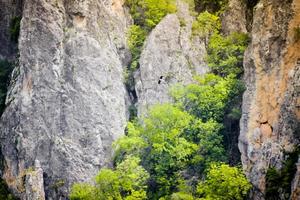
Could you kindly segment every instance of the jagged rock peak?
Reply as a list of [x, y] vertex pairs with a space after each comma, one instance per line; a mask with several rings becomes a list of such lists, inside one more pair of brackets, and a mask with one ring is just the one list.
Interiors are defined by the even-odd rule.
[[[5, 164], [3, 176], [9, 186], [17, 196], [26, 199], [26, 195], [31, 195], [32, 199], [42, 197], [42, 193], [32, 193], [31, 189], [40, 178], [39, 173], [35, 176], [26, 176], [26, 184], [23, 178], [27, 171], [34, 165], [35, 160], [39, 160], [40, 164], [36, 172], [43, 172], [45, 195], [47, 199], [67, 199], [70, 187], [74, 182], [91, 181], [101, 167], [110, 165], [112, 156], [111, 143], [117, 138], [123, 134], [126, 123], [126, 112], [127, 108], [125, 102], [127, 95], [123, 81], [123, 69], [130, 58], [126, 42], [125, 33], [130, 22], [130, 18], [122, 6], [124, 2], [121, 0], [107, 1], [98, 0], [94, 1], [68, 0], [47, 1], [43, 0], [25, 0], [23, 9], [19, 42], [19, 66], [14, 70], [12, 84], [9, 90], [7, 100], [7, 107], [0, 121], [1, 146]], [[43, 185], [38, 185], [41, 190]], [[24, 187], [29, 190], [24, 192]]]
[[205, 42], [198, 37], [192, 35], [192, 24], [195, 18], [190, 15], [189, 6], [185, 2], [178, 0], [177, 3], [177, 13], [167, 15], [152, 31], [146, 41], [140, 60], [140, 68], [136, 75], [136, 90], [138, 98], [138, 111], [139, 115], [143, 115], [152, 104], [171, 102], [171, 99], [169, 95], [170, 86], [179, 83], [186, 84], [191, 83], [193, 79], [193, 75], [200, 75], [207, 72], [208, 68], [204, 60], [205, 55], [206, 55]]

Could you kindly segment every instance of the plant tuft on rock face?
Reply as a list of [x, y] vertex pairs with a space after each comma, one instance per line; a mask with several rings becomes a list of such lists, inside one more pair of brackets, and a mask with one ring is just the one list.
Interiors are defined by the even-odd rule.
[[131, 63], [127, 68], [125, 74], [125, 82], [126, 86], [130, 89], [134, 87], [134, 71], [139, 67], [138, 65], [140, 56], [144, 42], [146, 38], [147, 32], [140, 26], [136, 25], [132, 25], [129, 29], [127, 35], [127, 40], [130, 51], [132, 56]]
[[10, 28], [10, 35], [11, 41], [15, 42], [16, 44], [18, 41], [20, 31], [20, 27], [21, 17], [15, 16], [17, 17], [13, 17], [11, 21]]
[[9, 83], [10, 75], [13, 69], [13, 64], [6, 60], [0, 60], [0, 115], [1, 117], [3, 110], [4, 112], [5, 105], [5, 101], [7, 90], [8, 85]]
[[286, 160], [283, 163], [282, 168], [278, 171], [275, 167], [271, 167], [267, 170], [266, 179], [266, 194], [265, 196], [266, 200], [271, 200], [275, 199], [281, 194], [283, 194], [289, 198], [290, 194], [291, 183], [294, 177], [297, 170], [296, 164], [300, 156], [300, 146], [297, 146], [293, 152], [285, 153]]

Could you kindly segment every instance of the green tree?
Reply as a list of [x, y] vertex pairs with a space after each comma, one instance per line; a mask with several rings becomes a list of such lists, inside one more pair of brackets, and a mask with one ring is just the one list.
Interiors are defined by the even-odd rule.
[[144, 0], [145, 2], [145, 11], [146, 9], [145, 16], [145, 23], [146, 27], [152, 28], [156, 26], [162, 19], [165, 16], [169, 13], [173, 13], [176, 12], [176, 5], [174, 0]]
[[163, 17], [167, 15], [169, 13], [174, 13], [176, 10], [176, 5], [174, 0], [126, 0], [126, 4], [130, 9], [130, 13], [134, 20], [134, 23], [141, 26], [149, 31], [159, 23]]
[[95, 194], [96, 192], [95, 188], [91, 185], [86, 183], [75, 183], [72, 187], [71, 193], [70, 195], [70, 199], [73, 200], [96, 200]]
[[72, 188], [70, 196], [71, 200], [129, 200], [141, 200], [146, 199], [146, 191], [147, 187], [146, 183], [149, 177], [148, 172], [144, 168], [139, 165], [140, 159], [136, 157], [132, 156], [127, 156], [124, 161], [119, 164], [115, 170], [103, 168], [96, 177], [96, 185], [82, 184], [74, 184]]
[[240, 75], [243, 71], [243, 58], [244, 52], [248, 44], [249, 40], [247, 35], [242, 33], [234, 33], [226, 37], [224, 37], [216, 33], [214, 33], [210, 38], [207, 50], [207, 58], [208, 66], [212, 69], [214, 73], [219, 75], [223, 77], [231, 74]]
[[199, 146], [189, 141], [184, 136], [184, 130], [189, 127], [190, 122], [193, 120], [193, 117], [187, 113], [169, 104], [164, 104], [155, 106], [149, 111], [148, 115], [144, 118], [142, 122], [130, 123], [128, 127], [128, 135], [118, 140], [115, 145], [117, 154], [120, 155], [129, 154], [133, 154], [141, 157], [143, 161], [143, 166], [150, 172], [152, 184], [151, 184], [153, 195], [157, 195], [160, 197], [167, 195], [175, 188], [178, 176], [177, 173], [187, 165], [189, 159]]
[[201, 176], [204, 170], [209, 167], [212, 162], [226, 161], [227, 157], [223, 145], [223, 137], [220, 133], [222, 129], [222, 124], [219, 123], [213, 120], [210, 120], [206, 122], [203, 122], [199, 119], [193, 121], [190, 125], [185, 131], [185, 137], [197, 144], [198, 146], [197, 150], [189, 162], [188, 169], [192, 170], [192, 174], [196, 175]]
[[192, 30], [194, 35], [198, 35], [205, 38], [210, 36], [214, 33], [218, 33], [221, 27], [221, 23], [219, 17], [206, 11], [201, 13], [200, 13], [196, 20], [193, 23]]
[[251, 187], [250, 183], [248, 181], [244, 175], [241, 169], [234, 167], [230, 167], [229, 165], [220, 163], [222, 164], [212, 164], [208, 171], [207, 176], [205, 181], [199, 183], [197, 189], [198, 195], [202, 198], [207, 199], [228, 200], [230, 199], [243, 200], [246, 196]]
[[185, 87], [180, 85], [174, 86], [171, 90], [171, 94], [175, 101], [177, 105], [181, 107], [187, 111], [191, 114], [201, 119], [205, 122], [211, 119], [217, 121], [222, 121], [223, 117], [224, 117], [225, 109], [231, 98], [233, 98], [242, 89], [240, 85], [240, 81], [236, 79], [234, 75], [230, 75], [224, 78], [213, 74], [208, 74], [201, 78], [197, 78], [197, 82], [186, 86]]

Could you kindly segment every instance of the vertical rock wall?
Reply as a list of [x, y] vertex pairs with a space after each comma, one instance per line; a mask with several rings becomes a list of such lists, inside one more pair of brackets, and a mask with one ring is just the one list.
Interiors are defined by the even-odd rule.
[[296, 34], [296, 30], [300, 25], [300, 0], [286, 0], [282, 1], [270, 0], [261, 0], [254, 8], [252, 31], [250, 35], [252, 40], [250, 45], [245, 54], [244, 65], [247, 90], [244, 95], [243, 102], [243, 112], [241, 122], [241, 131], [239, 141], [239, 146], [242, 156], [242, 163], [248, 177], [255, 187], [256, 190], [255, 199], [263, 199], [266, 188], [266, 173], [269, 167], [281, 168], [284, 157], [284, 152], [292, 152], [299, 143], [300, 133], [299, 125], [300, 115], [300, 92], [299, 88], [300, 80], [300, 44], [299, 35]]
[[123, 68], [128, 58], [128, 53], [125, 43], [125, 34], [128, 23], [128, 18], [122, 7], [123, 1], [113, 1], [91, 0], [87, 1], [75, 0], [58, 0], [54, 1], [42, 0], [25, 0], [24, 5], [19, 42], [20, 66], [14, 70], [12, 83], [7, 99], [7, 107], [1, 119], [0, 126], [2, 152], [5, 160], [4, 178], [8, 184], [20, 197], [25, 198], [24, 183], [24, 175], [27, 169], [34, 165], [35, 160], [39, 160], [43, 171], [45, 192], [48, 199], [66, 199], [72, 183], [80, 181], [89, 181], [98, 172], [99, 168], [109, 164], [112, 155], [111, 144], [114, 140], [123, 134], [126, 123], [126, 93], [123, 81]]
[[204, 40], [192, 35], [192, 24], [195, 18], [190, 15], [189, 7], [185, 2], [178, 0], [177, 3], [177, 13], [167, 15], [152, 31], [146, 41], [140, 60], [140, 68], [135, 77], [136, 79], [136, 90], [138, 98], [138, 111], [139, 115], [144, 114], [149, 107], [154, 104], [170, 102], [171, 100], [169, 93], [171, 86], [177, 83], [186, 84], [192, 82], [194, 75], [201, 75], [207, 72], [208, 68], [204, 61], [204, 58], [206, 54], [205, 44]]

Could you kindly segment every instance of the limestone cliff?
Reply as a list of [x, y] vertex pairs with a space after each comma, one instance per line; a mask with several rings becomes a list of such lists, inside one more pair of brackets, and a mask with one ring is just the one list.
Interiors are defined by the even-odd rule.
[[[300, 41], [297, 33], [300, 23], [300, 0], [295, 0], [291, 1], [261, 0], [254, 8], [252, 30], [250, 34], [252, 40], [245, 54], [244, 62], [245, 78], [247, 89], [244, 95], [243, 102], [243, 112], [240, 124], [241, 130], [239, 141], [239, 146], [242, 156], [242, 163], [248, 177], [255, 187], [254, 199], [264, 199], [264, 194], [266, 191], [266, 176], [267, 170], [271, 167], [278, 169], [282, 168], [286, 152], [292, 152], [299, 143], [300, 133], [299, 125], [300, 115], [300, 95], [299, 91], [300, 77]], [[300, 179], [296, 177], [295, 180]]]
[[[1, 119], [0, 125], [2, 151], [5, 165], [3, 172], [3, 177], [15, 194], [23, 199], [44, 197], [42, 191], [32, 193], [34, 187], [45, 190], [45, 196], [49, 199], [66, 199], [71, 185], [75, 182], [88, 181], [97, 173], [100, 168], [111, 163], [111, 145], [114, 140], [124, 133], [128, 108], [127, 93], [125, 89], [123, 77], [123, 70], [130, 61], [130, 55], [126, 45], [126, 30], [131, 21], [123, 5], [125, 1], [119, 0], [77, 1], [69, 0], [48, 1], [42, 0], [24, 0], [19, 43], [19, 64], [13, 72], [11, 84], [6, 101], [7, 107]], [[160, 102], [165, 102], [170, 100], [168, 93], [171, 84], [179, 82], [190, 83], [193, 75], [206, 73], [207, 68], [204, 62], [205, 50], [205, 44], [197, 37], [192, 37], [192, 25], [194, 18], [190, 14], [188, 4], [177, 1], [178, 12], [165, 17], [150, 34], [143, 50], [140, 62], [141, 66], [135, 77], [138, 102], [139, 113], [143, 113], [148, 106]], [[33, 173], [27, 173], [37, 161], [40, 163]], [[5, 6], [7, 13], [14, 6]]]
[[[78, 181], [88, 181], [98, 172], [99, 168], [110, 163], [111, 157], [111, 142], [123, 134], [126, 123], [126, 92], [123, 82], [123, 69], [128, 59], [125, 34], [128, 23], [128, 17], [122, 6], [123, 1], [101, 1], [61, 0], [54, 1], [38, 0], [25, 0], [23, 9], [19, 42], [19, 66], [14, 70], [12, 84], [6, 101], [7, 107], [1, 119], [0, 126], [2, 151], [5, 162], [3, 177], [16, 194], [24, 199], [26, 195], [24, 179], [25, 172], [33, 166], [37, 159], [40, 163], [40, 168], [43, 172], [45, 192], [48, 199], [66, 199], [71, 184]], [[25, 178], [32, 181], [40, 179], [32, 178]]]
[[206, 54], [205, 42], [192, 34], [192, 24], [195, 19], [190, 14], [188, 4], [179, 0], [177, 2], [177, 13], [167, 15], [152, 31], [149, 36], [143, 49], [140, 61], [140, 68], [135, 76], [136, 82], [136, 90], [138, 98], [138, 112], [140, 115], [145, 113], [148, 107], [154, 104], [172, 101], [169, 95], [169, 91], [172, 85], [178, 83], [186, 84], [191, 82], [194, 75], [200, 75], [207, 72], [208, 68], [204, 61], [204, 58]]
[[[18, 46], [19, 50], [18, 65], [14, 70], [6, 102], [7, 107], [0, 121], [0, 141], [4, 162], [3, 177], [15, 194], [23, 199], [66, 199], [73, 182], [90, 181], [101, 167], [110, 165], [112, 153], [111, 144], [115, 139], [124, 134], [128, 112], [128, 97], [123, 78], [123, 71], [130, 62], [130, 54], [126, 44], [126, 33], [128, 26], [132, 23], [123, 4], [125, 0], [0, 0], [0, 59], [13, 59], [17, 53], [17, 44], [10, 41], [9, 32], [11, 21], [16, 16], [22, 16], [20, 36]], [[223, 33], [228, 34], [235, 31], [249, 32], [251, 42], [245, 54], [244, 62], [246, 89], [243, 100], [243, 111], [240, 127], [239, 147], [242, 155], [242, 163], [247, 176], [255, 187], [252, 199], [263, 199], [266, 188], [266, 174], [269, 167], [281, 168], [285, 157], [285, 152], [292, 152], [299, 143], [300, 137], [299, 121], [300, 117], [300, 0], [270, 0], [250, 1], [230, 0], [227, 9], [222, 17]], [[151, 105], [170, 101], [169, 90], [171, 85], [177, 83], [187, 84], [191, 82], [193, 75], [201, 75], [209, 70], [204, 60], [206, 52], [204, 41], [192, 34], [192, 24], [195, 19], [185, 1], [177, 0], [177, 13], [169, 14], [152, 30], [147, 38], [139, 61], [140, 66], [135, 75], [135, 84], [138, 112], [141, 116]], [[300, 172], [300, 160], [291, 187], [293, 200], [299, 198]]]

